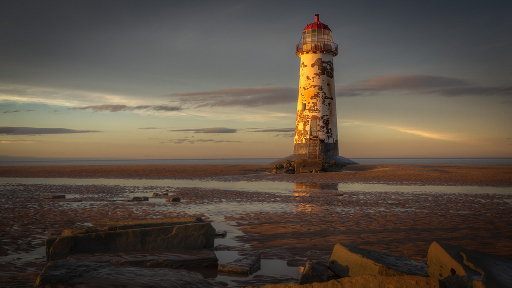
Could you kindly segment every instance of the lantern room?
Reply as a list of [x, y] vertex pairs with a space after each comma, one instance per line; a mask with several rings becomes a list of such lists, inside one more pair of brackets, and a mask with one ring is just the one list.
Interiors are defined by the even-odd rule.
[[335, 57], [338, 53], [338, 49], [337, 44], [332, 41], [332, 32], [329, 27], [325, 24], [319, 21], [319, 14], [315, 14], [315, 22], [308, 24], [305, 28], [302, 33], [301, 41], [296, 45], [296, 55], [300, 57], [300, 54], [305, 53], [313, 52], [332, 53]]

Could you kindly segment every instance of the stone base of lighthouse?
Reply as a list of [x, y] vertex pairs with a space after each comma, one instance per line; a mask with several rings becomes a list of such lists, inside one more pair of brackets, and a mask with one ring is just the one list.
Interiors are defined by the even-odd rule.
[[[336, 155], [332, 155], [334, 156], [329, 156], [323, 159], [321, 159], [325, 162], [334, 162], [338, 165], [342, 166], [351, 165], [355, 165], [360, 164], [354, 161], [344, 157]], [[274, 166], [275, 165], [281, 164], [287, 161], [294, 161], [298, 159], [306, 159], [308, 158], [307, 154], [292, 154], [288, 156], [280, 159], [269, 164], [270, 165]]]

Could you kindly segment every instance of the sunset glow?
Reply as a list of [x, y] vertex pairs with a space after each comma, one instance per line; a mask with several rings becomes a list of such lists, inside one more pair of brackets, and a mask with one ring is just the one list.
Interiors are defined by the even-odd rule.
[[383, 157], [512, 157], [512, 40], [510, 34], [512, 3], [505, 1], [496, 3], [453, 1], [448, 4], [403, 2], [366, 5], [357, 1], [324, 1], [313, 10], [307, 3], [283, 2], [270, 9], [259, 2], [238, 1], [189, 3], [159, 2], [148, 3], [124, 1], [104, 5], [100, 2], [36, 1], [3, 1], [0, 7], [3, 22], [0, 67], [0, 156], [17, 157], [72, 157], [158, 159], [199, 158], [280, 158], [293, 153], [299, 81], [300, 59], [296, 55], [296, 45], [305, 26], [319, 13], [332, 31], [332, 38], [339, 46], [339, 54], [333, 59], [338, 125], [339, 153], [348, 158]]

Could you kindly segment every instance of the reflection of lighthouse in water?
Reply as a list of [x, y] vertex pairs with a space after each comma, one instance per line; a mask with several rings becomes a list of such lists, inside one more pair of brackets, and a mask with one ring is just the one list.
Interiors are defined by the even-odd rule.
[[319, 15], [315, 14], [316, 21], [306, 26], [302, 33], [301, 41], [296, 45], [296, 55], [301, 58], [300, 69], [300, 75], [296, 125], [294, 143], [294, 158], [300, 158], [319, 159], [327, 161], [335, 161], [340, 164], [357, 164], [350, 160], [339, 156], [335, 91], [333, 61], [333, 57], [338, 54], [337, 44], [332, 41], [332, 33], [329, 27], [319, 21]]

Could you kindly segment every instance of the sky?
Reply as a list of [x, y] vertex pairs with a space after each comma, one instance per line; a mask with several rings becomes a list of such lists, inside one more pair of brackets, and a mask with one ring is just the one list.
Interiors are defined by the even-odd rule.
[[314, 15], [320, 13], [320, 20], [331, 28], [334, 40], [339, 46], [339, 54], [334, 60], [340, 155], [349, 158], [467, 158], [512, 157], [512, 1], [503, 0], [415, 1], [174, 1], [14, 1], [0, 0], [0, 156], [9, 157], [168, 159], [269, 158], [280, 158], [292, 154], [298, 92], [300, 58], [295, 55], [295, 47], [305, 26], [315, 20]]

